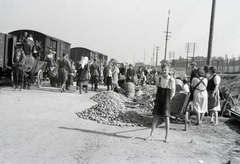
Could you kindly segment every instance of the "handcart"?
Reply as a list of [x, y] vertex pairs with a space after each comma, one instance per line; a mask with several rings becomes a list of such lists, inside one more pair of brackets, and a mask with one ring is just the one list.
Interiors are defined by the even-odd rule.
[[184, 118], [185, 127], [184, 128], [185, 132], [187, 130], [188, 116], [190, 111], [188, 107], [189, 102], [190, 94], [180, 92], [176, 92], [175, 95], [171, 101], [171, 113], [170, 111], [171, 117], [176, 118]]

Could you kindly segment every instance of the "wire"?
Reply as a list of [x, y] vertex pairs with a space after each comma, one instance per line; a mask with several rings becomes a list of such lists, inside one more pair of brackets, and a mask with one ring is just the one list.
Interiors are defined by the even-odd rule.
[[195, 6], [192, 10], [187, 16], [183, 22], [174, 33], [178, 33], [177, 32], [183, 25], [186, 21], [196, 8], [199, 4], [201, 0], [199, 0]]

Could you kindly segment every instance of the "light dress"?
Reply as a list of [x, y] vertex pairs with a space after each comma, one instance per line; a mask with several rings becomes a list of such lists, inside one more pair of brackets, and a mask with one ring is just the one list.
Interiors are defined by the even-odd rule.
[[[193, 103], [193, 109], [194, 111], [199, 113], [203, 113], [207, 112], [208, 108], [208, 93], [206, 89], [208, 81], [207, 78], [202, 77], [196, 78], [198, 77], [194, 77], [192, 80], [192, 84], [191, 84], [193, 88], [199, 83], [199, 81], [200, 83], [194, 91], [192, 105]], [[202, 82], [201, 83], [200, 80], [201, 78], [202, 80]]]

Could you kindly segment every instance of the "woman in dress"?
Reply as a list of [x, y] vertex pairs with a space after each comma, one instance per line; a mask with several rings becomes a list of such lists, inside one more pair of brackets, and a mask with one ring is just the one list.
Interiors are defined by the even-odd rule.
[[207, 111], [208, 99], [208, 94], [206, 89], [207, 87], [208, 81], [206, 77], [205, 78], [205, 73], [203, 69], [202, 68], [198, 68], [197, 71], [197, 77], [193, 77], [191, 85], [193, 89], [193, 99], [192, 103], [193, 105], [193, 109], [197, 114], [197, 121], [196, 125], [198, 125], [202, 123], [202, 118], [203, 120], [204, 115]]
[[155, 104], [153, 112], [154, 115], [153, 120], [152, 127], [150, 135], [146, 140], [148, 140], [152, 139], [153, 133], [157, 126], [159, 118], [162, 117], [164, 117], [165, 123], [165, 131], [166, 129], [165, 141], [163, 142], [168, 142], [168, 137], [170, 122], [169, 118], [170, 114], [170, 109], [171, 99], [174, 97], [175, 93], [175, 81], [171, 76], [170, 78], [169, 72], [170, 66], [165, 64], [164, 64], [162, 65], [161, 66], [162, 75], [155, 79], [157, 80], [156, 81], [157, 91]]
[[[217, 68], [214, 66], [210, 66], [209, 69], [210, 76], [207, 87], [208, 95], [208, 109], [210, 113], [211, 118], [210, 120], [212, 124], [213, 122], [215, 126], [216, 125], [218, 124], [218, 112], [221, 111], [220, 102], [219, 86], [221, 79], [216, 73], [217, 72]], [[214, 119], [214, 115], [215, 117], [215, 122]]]
[[80, 64], [78, 69], [77, 72], [77, 78], [78, 76], [77, 84], [79, 91], [80, 94], [82, 94], [83, 85], [84, 86], [86, 86], [86, 90], [85, 91], [87, 94], [88, 90], [88, 84], [90, 77], [89, 78], [90, 74], [90, 71], [88, 63], [88, 57], [83, 57], [79, 64]]

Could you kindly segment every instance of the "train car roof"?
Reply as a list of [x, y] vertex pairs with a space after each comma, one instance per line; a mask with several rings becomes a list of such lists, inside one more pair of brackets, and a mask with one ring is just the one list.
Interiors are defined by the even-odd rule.
[[38, 33], [47, 37], [49, 37], [53, 39], [61, 41], [67, 43], [71, 45], [70, 43], [65, 41], [51, 36], [38, 31], [27, 29], [20, 29], [22, 30], [17, 30], [9, 32], [8, 34], [15, 33], [13, 32], [25, 31], [29, 32], [30, 31], [36, 33]]
[[100, 53], [96, 51], [91, 50], [87, 48], [81, 47], [72, 47], [74, 48], [70, 48], [70, 50], [73, 49], [83, 49], [94, 52], [95, 53], [101, 54], [102, 55], [107, 56], [107, 55]]

